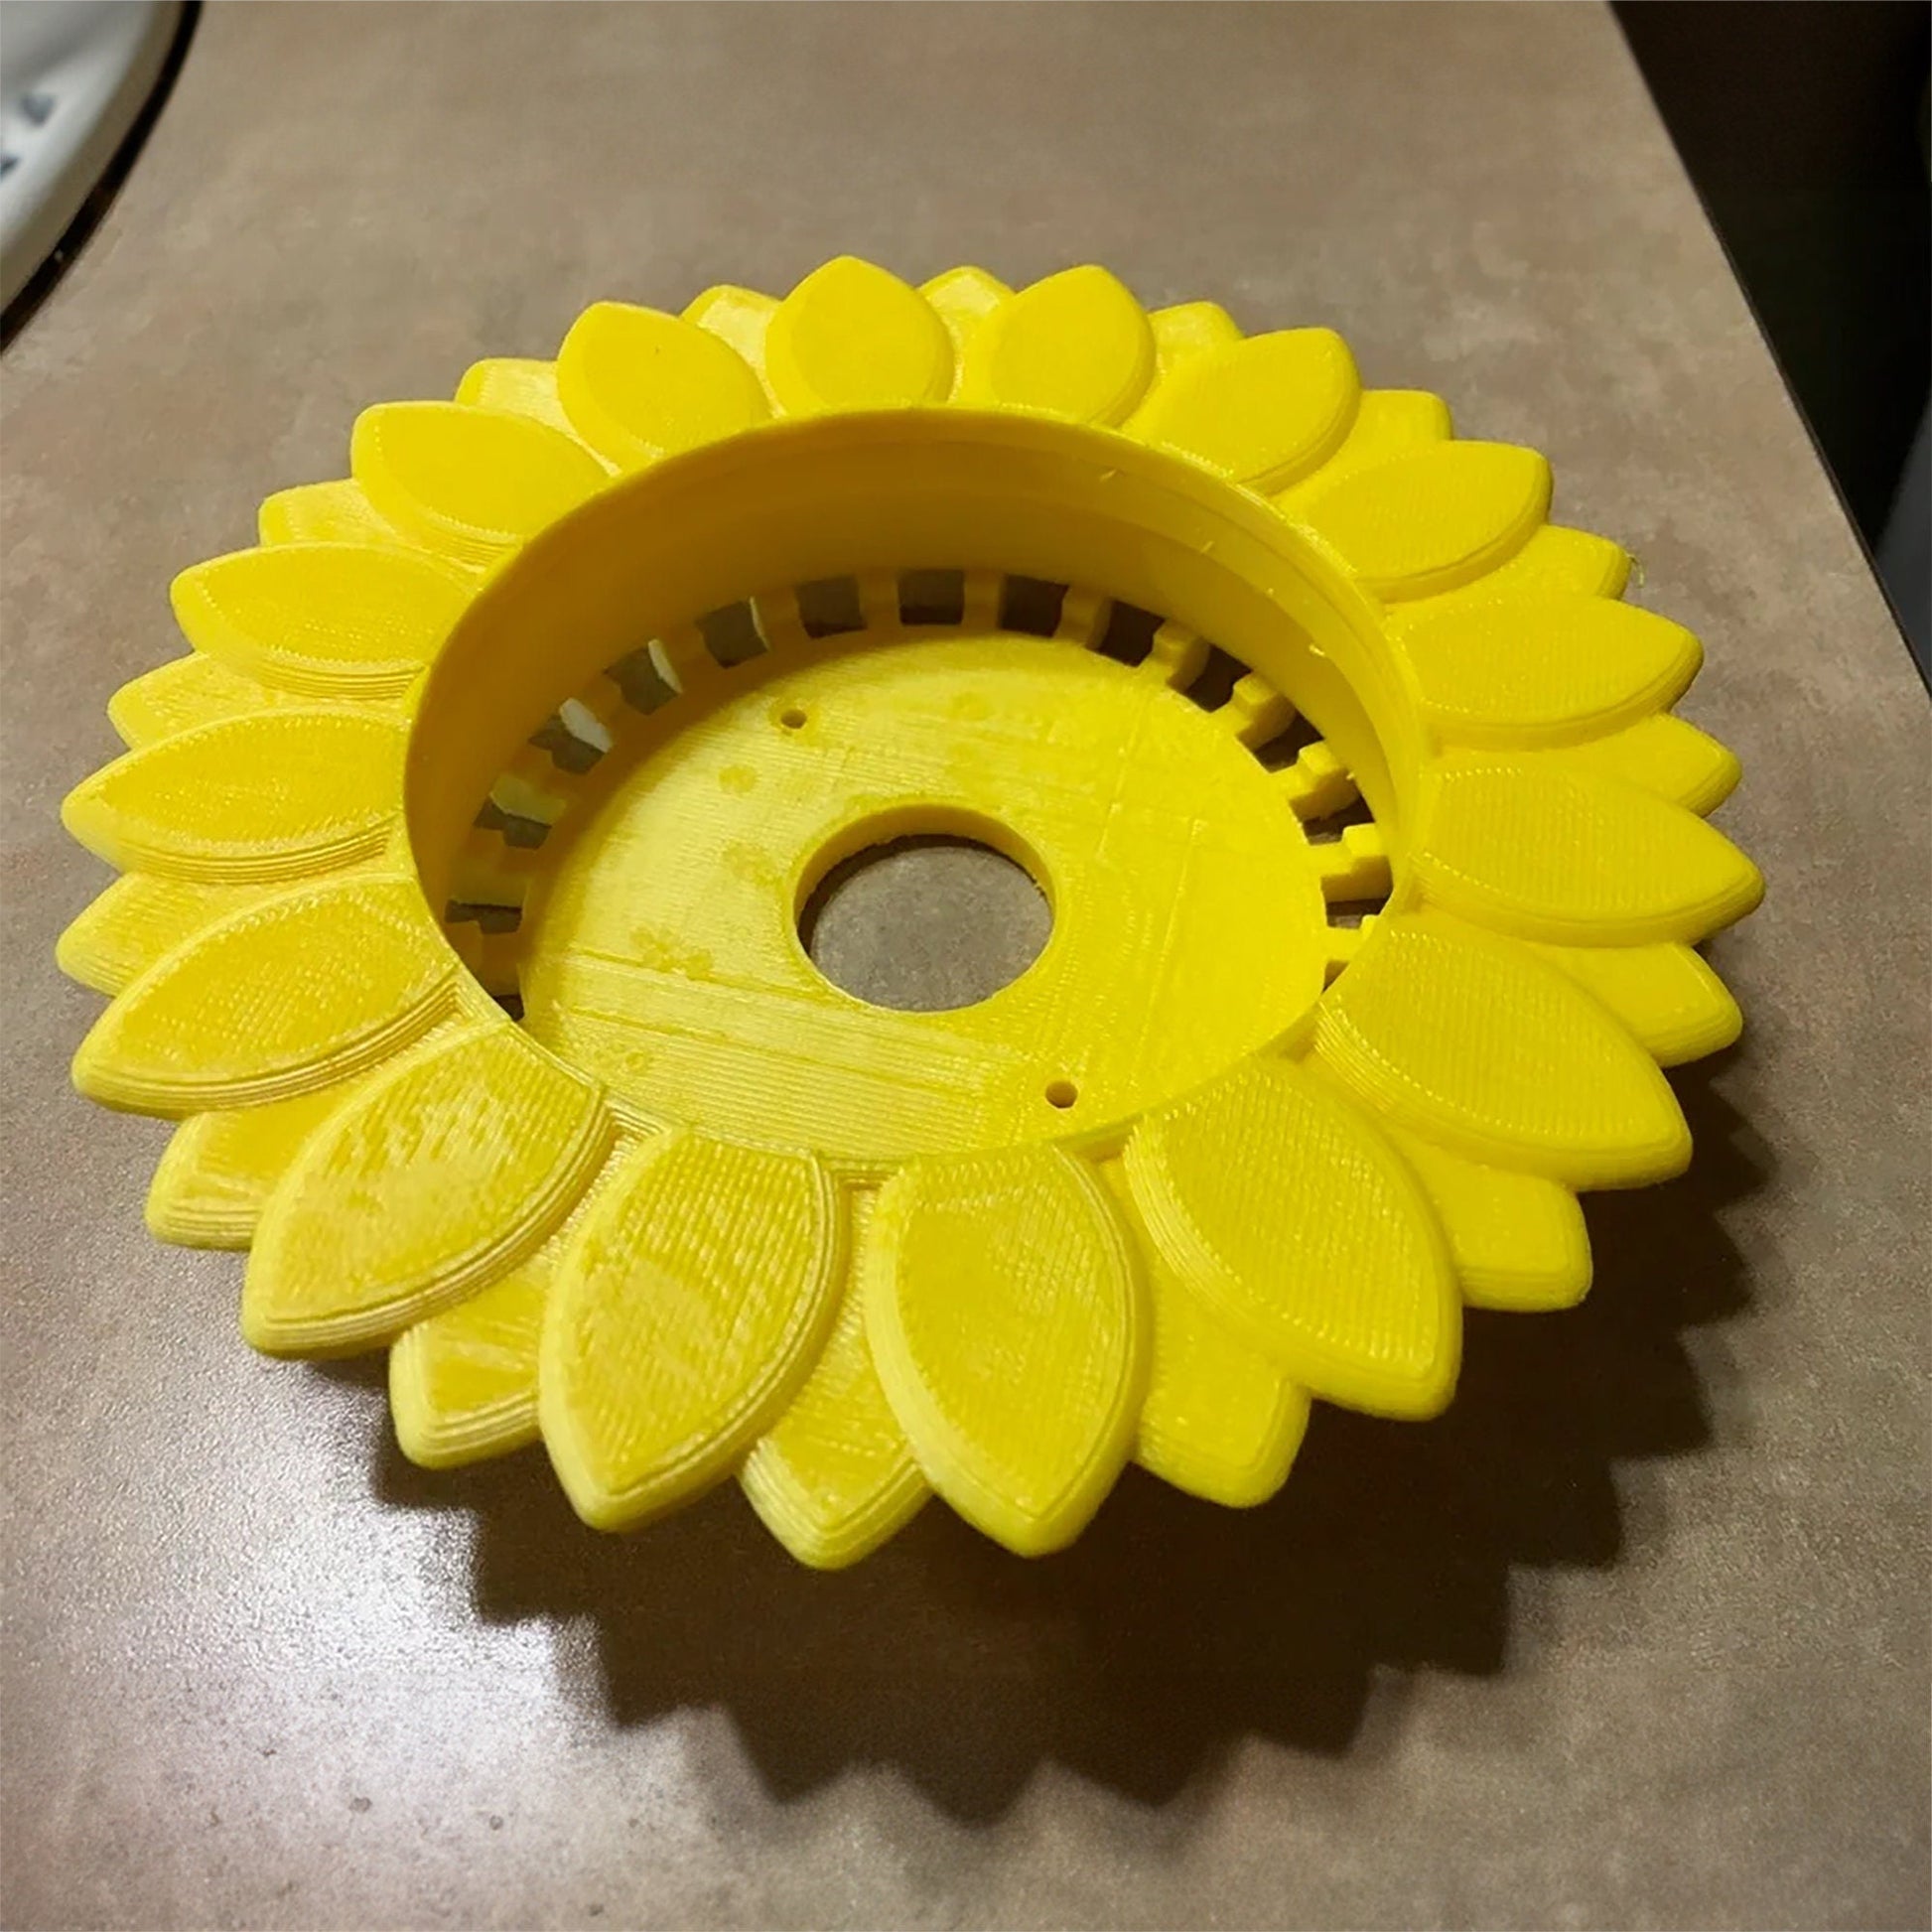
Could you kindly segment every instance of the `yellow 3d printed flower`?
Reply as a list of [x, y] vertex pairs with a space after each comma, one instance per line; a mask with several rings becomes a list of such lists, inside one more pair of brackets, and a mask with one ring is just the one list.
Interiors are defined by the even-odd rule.
[[[1574, 1189], [1646, 1183], [1682, 1168], [1690, 1143], [1660, 1066], [1727, 1043], [1739, 1016], [1692, 945], [1756, 903], [1757, 874], [1703, 818], [1736, 778], [1729, 754], [1669, 714], [1700, 658], [1687, 631], [1618, 601], [1627, 560], [1611, 542], [1548, 523], [1548, 466], [1530, 450], [1455, 439], [1434, 395], [1362, 389], [1346, 345], [1320, 328], [1246, 337], [1211, 303], [1148, 313], [1104, 270], [1080, 267], [1016, 293], [970, 268], [917, 289], [850, 258], [821, 267], [783, 300], [717, 288], [679, 316], [600, 303], [547, 361], [481, 362], [455, 399], [372, 407], [354, 424], [348, 480], [289, 489], [263, 504], [259, 546], [187, 570], [173, 597], [193, 652], [129, 684], [109, 709], [130, 750], [68, 799], [72, 833], [125, 872], [64, 937], [66, 969], [114, 997], [75, 1058], [78, 1086], [106, 1104], [180, 1118], [148, 1204], [164, 1239], [249, 1248], [242, 1327], [276, 1354], [389, 1347], [395, 1426], [412, 1458], [450, 1464], [542, 1438], [573, 1503], [595, 1525], [635, 1523], [734, 1473], [772, 1532], [808, 1564], [844, 1564], [883, 1542], [932, 1491], [1014, 1551], [1046, 1552], [1076, 1536], [1129, 1457], [1200, 1496], [1245, 1505], [1283, 1482], [1313, 1397], [1399, 1418], [1439, 1411], [1456, 1379], [1460, 1305], [1554, 1310], [1584, 1294], [1589, 1263]], [[1011, 986], [954, 1012], [889, 1012], [831, 986], [800, 942], [800, 909], [841, 860], [913, 833], [966, 834], [1025, 866], [1052, 908], [1050, 939]]]

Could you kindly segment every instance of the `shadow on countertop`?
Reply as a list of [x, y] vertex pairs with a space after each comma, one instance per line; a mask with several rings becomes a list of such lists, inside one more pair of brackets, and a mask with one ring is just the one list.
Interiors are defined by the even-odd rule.
[[1049, 1759], [1145, 1804], [1169, 1801], [1250, 1735], [1324, 1754], [1357, 1747], [1375, 1687], [1378, 1727], [1414, 1667], [1485, 1676], [1508, 1668], [1512, 1569], [1609, 1566], [1625, 1546], [1614, 1469], [1621, 1460], [1693, 1452], [1711, 1441], [1711, 1421], [1681, 1331], [1738, 1313], [1749, 1297], [1720, 1210], [1765, 1181], [1767, 1158], [1716, 1087], [1728, 1055], [1677, 1081], [1699, 1150], [1691, 1173], [1666, 1187], [1588, 1199], [1597, 1281], [1582, 1309], [1554, 1316], [1472, 1315], [1457, 1402], [1431, 1427], [1379, 1423], [1320, 1405], [1290, 1483], [1253, 1513], [1211, 1508], [1132, 1470], [1071, 1550], [1035, 1563], [1013, 1560], [935, 1503], [880, 1554], [830, 1577], [801, 1569], [767, 1536], [733, 1484], [640, 1533], [619, 1538], [588, 1531], [572, 1515], [539, 1450], [441, 1475], [409, 1466], [384, 1434], [373, 1482], [388, 1507], [472, 1511], [478, 1523], [471, 1593], [485, 1620], [591, 1621], [594, 1665], [570, 1688], [618, 1725], [641, 1725], [685, 1706], [726, 1709], [766, 1785], [780, 1798], [808, 1792], [853, 1765], [892, 1765], [957, 1820], [997, 1818]]

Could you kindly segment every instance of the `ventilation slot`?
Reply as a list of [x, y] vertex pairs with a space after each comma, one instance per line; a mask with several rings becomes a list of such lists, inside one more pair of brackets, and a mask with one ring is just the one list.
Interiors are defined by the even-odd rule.
[[1320, 741], [1320, 733], [1304, 717], [1298, 714], [1286, 728], [1253, 749], [1255, 758], [1266, 769], [1279, 770], [1294, 764], [1308, 747]]
[[1010, 575], [1004, 579], [999, 608], [999, 626], [1006, 631], [1049, 637], [1057, 633], [1068, 585], [1024, 576]]
[[1226, 704], [1236, 685], [1248, 672], [1248, 667], [1231, 654], [1216, 645], [1209, 645], [1204, 667], [1186, 689], [1184, 695], [1203, 710], [1216, 711]]
[[567, 700], [531, 738], [529, 744], [546, 753], [559, 769], [576, 775], [589, 771], [611, 747], [609, 733], [581, 701]]
[[649, 714], [679, 695], [681, 687], [671, 674], [660, 645], [654, 642], [629, 654], [611, 666], [607, 674], [618, 687], [627, 705], [641, 714]]
[[814, 581], [797, 587], [796, 599], [800, 621], [808, 636], [817, 638], [861, 630], [866, 627], [856, 577], [847, 576]]
[[965, 609], [965, 572], [957, 569], [926, 569], [903, 572], [898, 579], [898, 610], [901, 622], [909, 626], [957, 626], [963, 621]]
[[541, 845], [548, 835], [549, 827], [543, 820], [504, 810], [493, 797], [486, 800], [474, 822], [479, 830], [495, 833], [502, 838], [505, 844], [515, 849], [533, 849]]
[[1096, 648], [1100, 654], [1129, 666], [1137, 666], [1146, 661], [1153, 647], [1155, 635], [1164, 621], [1159, 615], [1116, 600], [1109, 608], [1104, 629]]
[[701, 616], [696, 621], [707, 651], [719, 667], [730, 668], [762, 654], [768, 646], [758, 625], [753, 605], [748, 601], [740, 601]]

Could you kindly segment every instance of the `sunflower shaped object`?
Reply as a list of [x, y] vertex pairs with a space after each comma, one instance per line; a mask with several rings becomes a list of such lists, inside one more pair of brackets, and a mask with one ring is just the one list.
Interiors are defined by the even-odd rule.
[[[991, 1537], [1031, 1555], [1072, 1540], [1130, 1458], [1198, 1496], [1249, 1505], [1285, 1480], [1313, 1397], [1390, 1417], [1430, 1416], [1453, 1391], [1463, 1306], [1549, 1311], [1584, 1295], [1589, 1262], [1575, 1189], [1652, 1182], [1686, 1165], [1688, 1133], [1660, 1068], [1729, 1042], [1739, 1015], [1693, 945], [1757, 902], [1758, 875], [1703, 818], [1736, 779], [1731, 756], [1668, 712], [1700, 662], [1687, 631], [1619, 601], [1628, 559], [1612, 542], [1548, 522], [1549, 468], [1530, 450], [1456, 439], [1433, 394], [1364, 389], [1342, 340], [1319, 328], [1247, 337], [1207, 302], [1147, 313], [1109, 273], [1082, 266], [1016, 292], [974, 268], [913, 287], [842, 258], [782, 299], [720, 287], [678, 316], [607, 302], [581, 316], [552, 361], [483, 361], [448, 400], [378, 405], [354, 423], [347, 480], [289, 488], [262, 505], [258, 546], [188, 569], [172, 594], [191, 651], [120, 690], [109, 714], [131, 749], [67, 800], [68, 826], [124, 873], [64, 936], [66, 970], [114, 997], [75, 1057], [77, 1085], [105, 1104], [179, 1119], [147, 1207], [163, 1239], [249, 1249], [240, 1318], [254, 1345], [293, 1356], [388, 1347], [395, 1427], [416, 1461], [449, 1465], [542, 1439], [573, 1504], [597, 1526], [635, 1524], [732, 1475], [791, 1552], [830, 1567], [876, 1548], [935, 1491]], [[1052, 908], [1051, 937], [1012, 985], [947, 1013], [876, 1008], [828, 983], [799, 939], [800, 910], [841, 860], [917, 833], [968, 835], [1023, 865]]]

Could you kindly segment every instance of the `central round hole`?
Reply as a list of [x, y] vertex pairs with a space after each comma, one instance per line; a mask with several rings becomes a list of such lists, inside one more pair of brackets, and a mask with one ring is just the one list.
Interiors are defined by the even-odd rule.
[[943, 1011], [977, 1004], [1019, 978], [1039, 954], [1051, 930], [1052, 914], [1037, 885], [1024, 868], [984, 843], [952, 835], [919, 835], [869, 847], [834, 867], [807, 899], [799, 917], [799, 936], [815, 966], [837, 987], [873, 1005], [907, 1011]]

